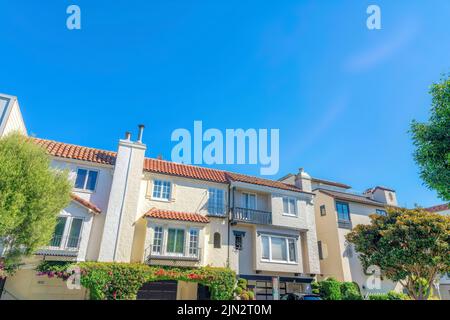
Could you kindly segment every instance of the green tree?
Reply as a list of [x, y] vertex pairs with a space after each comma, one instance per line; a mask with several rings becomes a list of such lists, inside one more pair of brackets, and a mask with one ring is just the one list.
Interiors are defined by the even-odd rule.
[[416, 148], [414, 155], [415, 160], [420, 169], [420, 175], [426, 186], [437, 191], [439, 197], [446, 201], [450, 201], [450, 74], [442, 79], [440, 83], [436, 83], [431, 86], [430, 93], [432, 97], [431, 114], [428, 123], [420, 123], [416, 121], [412, 121], [411, 128], [413, 142]]
[[0, 139], [0, 239], [5, 250], [4, 256], [0, 262], [1, 270], [12, 271], [22, 257], [32, 253], [37, 249], [48, 244], [54, 230], [58, 213], [70, 203], [71, 184], [68, 179], [67, 172], [50, 168], [50, 160], [43, 149], [35, 144], [26, 137], [16, 132]]
[[371, 223], [367, 225], [357, 225], [346, 237], [349, 242], [354, 244], [356, 250], [360, 253], [359, 257], [364, 268], [371, 266], [379, 266], [382, 275], [395, 282], [400, 282], [407, 290], [410, 297], [416, 300], [423, 300], [428, 299], [432, 286], [433, 280], [439, 275], [450, 271], [450, 217], [427, 212], [419, 208], [412, 210], [397, 208], [388, 208], [386, 216], [378, 215], [370, 215]]

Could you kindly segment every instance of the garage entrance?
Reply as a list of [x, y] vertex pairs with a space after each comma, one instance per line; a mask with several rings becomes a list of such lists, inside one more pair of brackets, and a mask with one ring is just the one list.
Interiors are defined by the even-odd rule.
[[148, 282], [143, 285], [137, 294], [137, 300], [176, 300], [177, 294], [177, 281], [168, 280], [166, 281], [160, 281]]

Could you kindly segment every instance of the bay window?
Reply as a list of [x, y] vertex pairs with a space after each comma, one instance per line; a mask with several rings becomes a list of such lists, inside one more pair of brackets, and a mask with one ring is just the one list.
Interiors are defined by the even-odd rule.
[[150, 245], [151, 253], [157, 256], [167, 256], [182, 257], [197, 258], [199, 255], [199, 247], [200, 239], [199, 241], [200, 230], [197, 228], [171, 227], [165, 228], [161, 226], [153, 226], [153, 239]]
[[290, 237], [267, 235], [261, 235], [262, 261], [276, 262], [293, 263], [297, 262], [297, 239]]

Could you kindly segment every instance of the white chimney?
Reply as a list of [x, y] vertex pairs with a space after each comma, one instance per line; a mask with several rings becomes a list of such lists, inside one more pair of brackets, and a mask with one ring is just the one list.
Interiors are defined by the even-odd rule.
[[103, 261], [130, 262], [135, 224], [138, 219], [138, 206], [143, 169], [146, 145], [142, 143], [142, 128], [139, 132], [139, 137], [140, 141], [135, 142], [131, 141], [131, 134], [127, 132], [125, 138], [120, 140], [114, 168], [113, 177], [105, 220], [99, 255], [99, 261]]
[[304, 191], [310, 192], [312, 191], [311, 182], [311, 176], [305, 172], [303, 168], [300, 168], [298, 173], [295, 177], [295, 184], [296, 186]]

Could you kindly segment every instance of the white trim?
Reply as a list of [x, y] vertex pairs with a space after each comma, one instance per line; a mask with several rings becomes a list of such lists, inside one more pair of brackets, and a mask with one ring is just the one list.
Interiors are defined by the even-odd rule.
[[[298, 217], [299, 213], [298, 206], [298, 199], [294, 197], [286, 196], [282, 196], [282, 214], [283, 216], [294, 217]], [[295, 214], [289, 213], [291, 212], [285, 212], [284, 209], [284, 201], [285, 197], [288, 201], [288, 211], [290, 210], [290, 200], [294, 200], [294, 208]]]
[[[173, 201], [172, 197], [173, 189], [173, 185], [172, 181], [168, 180], [158, 179], [153, 179], [152, 182], [152, 187], [151, 194], [150, 196], [151, 200], [166, 202], [168, 202]], [[156, 185], [155, 183], [156, 181], [160, 181], [161, 182], [160, 191], [160, 197], [155, 197], [154, 194], [154, 190]], [[162, 197], [163, 191], [164, 185], [163, 187], [164, 182], [169, 183], [169, 191], [168, 198], [166, 198]]]

